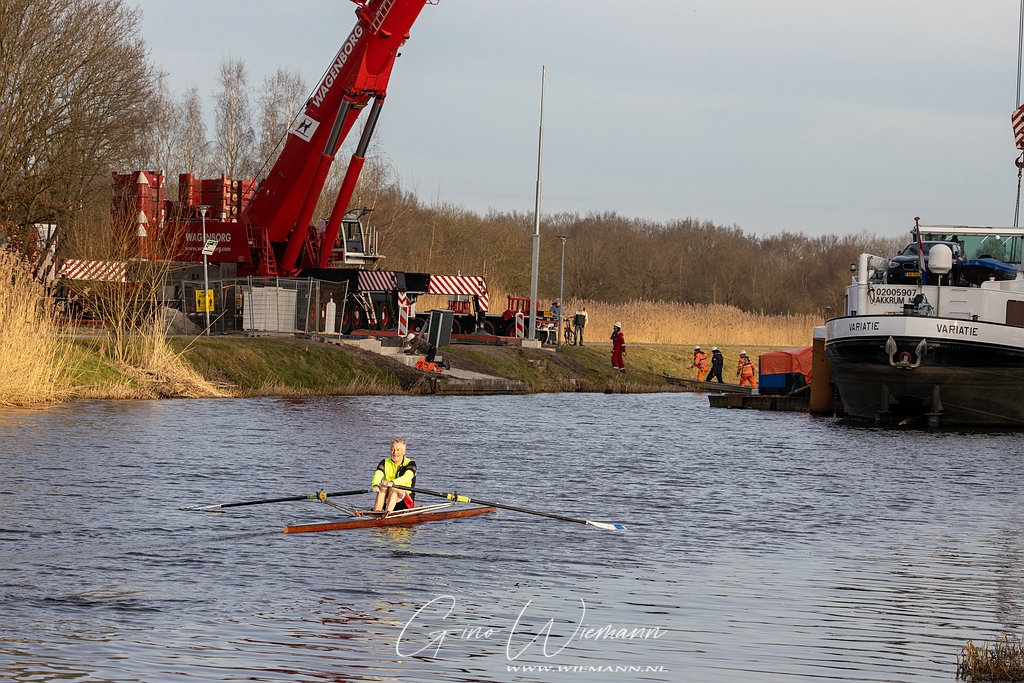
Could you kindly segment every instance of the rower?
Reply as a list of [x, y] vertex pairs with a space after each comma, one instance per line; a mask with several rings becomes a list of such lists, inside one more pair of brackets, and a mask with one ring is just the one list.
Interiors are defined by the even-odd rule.
[[405, 457], [407, 445], [404, 439], [397, 437], [391, 440], [391, 458], [382, 459], [374, 472], [371, 484], [371, 491], [377, 494], [373, 511], [381, 511], [386, 509], [386, 514], [396, 510], [410, 509], [414, 507], [413, 493], [394, 487], [394, 485], [415, 488], [416, 474], [416, 465], [414, 461]]

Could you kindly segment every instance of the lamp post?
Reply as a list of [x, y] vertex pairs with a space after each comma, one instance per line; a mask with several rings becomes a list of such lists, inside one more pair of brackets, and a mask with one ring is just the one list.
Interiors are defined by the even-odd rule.
[[536, 185], [535, 220], [532, 253], [529, 331], [527, 337], [531, 340], [536, 340], [536, 317], [538, 297], [538, 280], [539, 262], [541, 198], [542, 184], [541, 180], [542, 170], [544, 118], [544, 90], [546, 75], [546, 66], [542, 66], [542, 77], [538, 155], [537, 181]]
[[205, 322], [206, 324], [204, 332], [206, 336], [210, 335], [209, 289], [208, 282], [208, 266], [207, 261], [208, 259], [205, 248], [207, 239], [205, 225], [205, 219], [207, 212], [211, 207], [208, 205], [201, 205], [197, 207], [201, 214], [202, 220], [202, 239], [203, 245], [202, 249], [203, 263], [204, 285], [203, 298], [205, 314]]
[[556, 345], [561, 347], [562, 341], [562, 327], [564, 303], [564, 297], [563, 293], [564, 287], [564, 260], [565, 242], [571, 236], [563, 235], [557, 236], [561, 243], [561, 264], [560, 277], [559, 300], [558, 318], [556, 332]]

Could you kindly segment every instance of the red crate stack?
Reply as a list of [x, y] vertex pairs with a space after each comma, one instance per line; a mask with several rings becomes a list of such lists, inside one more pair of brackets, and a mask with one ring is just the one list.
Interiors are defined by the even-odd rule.
[[118, 228], [129, 232], [132, 237], [138, 240], [139, 255], [145, 257], [152, 256], [149, 251], [159, 238], [159, 230], [164, 226], [167, 215], [164, 194], [164, 176], [158, 171], [140, 171], [128, 174], [112, 174], [114, 198], [112, 204], [113, 219]]
[[210, 206], [210, 214], [214, 220], [230, 220], [231, 216], [230, 206], [231, 184], [226, 175], [222, 175], [219, 179], [201, 180], [201, 204]]
[[189, 207], [201, 204], [201, 181], [197, 180], [193, 174], [179, 174], [178, 200], [184, 206]]

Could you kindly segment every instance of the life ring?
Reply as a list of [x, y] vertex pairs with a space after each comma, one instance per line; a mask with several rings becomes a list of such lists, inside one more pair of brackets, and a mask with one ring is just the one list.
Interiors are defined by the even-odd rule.
[[911, 354], [905, 351], [900, 354], [899, 359], [901, 363], [910, 363], [912, 359]]

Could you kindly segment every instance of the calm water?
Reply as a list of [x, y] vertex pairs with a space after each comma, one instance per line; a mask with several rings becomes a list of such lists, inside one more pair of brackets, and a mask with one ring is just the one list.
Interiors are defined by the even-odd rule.
[[[352, 398], [86, 403], [41, 410], [0, 412], [0, 677], [16, 680], [182, 681], [186, 680], [617, 681], [953, 680], [957, 646], [1022, 628], [1024, 597], [1024, 478], [1021, 434], [934, 434], [852, 428], [802, 415], [709, 409], [703, 395], [566, 395], [481, 398]], [[394, 434], [404, 435], [420, 468], [419, 485], [583, 518], [627, 523], [628, 532], [612, 532], [509, 512], [402, 529], [283, 535], [285, 523], [338, 518], [342, 513], [314, 501], [239, 508], [221, 514], [178, 511], [180, 506], [363, 488]]]

